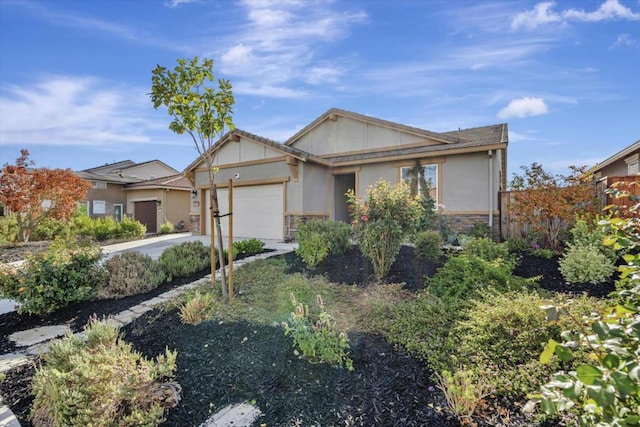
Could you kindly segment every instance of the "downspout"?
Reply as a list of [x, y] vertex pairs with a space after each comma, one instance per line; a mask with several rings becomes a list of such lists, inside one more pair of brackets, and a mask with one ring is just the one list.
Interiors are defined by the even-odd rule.
[[493, 180], [493, 157], [492, 159], [493, 150], [488, 150], [488, 156], [489, 188], [488, 194], [489, 200], [489, 205], [488, 203], [489, 209], [489, 225], [491, 232], [491, 237], [493, 240]]

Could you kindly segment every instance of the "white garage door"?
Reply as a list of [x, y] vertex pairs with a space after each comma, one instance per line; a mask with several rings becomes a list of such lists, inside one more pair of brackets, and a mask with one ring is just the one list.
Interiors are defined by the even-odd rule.
[[[251, 186], [233, 188], [233, 231], [234, 237], [243, 238], [283, 239], [284, 221], [284, 193], [282, 184], [271, 185]], [[228, 214], [228, 189], [218, 189], [218, 198], [221, 214]], [[210, 234], [209, 198], [207, 198], [206, 209], [207, 214], [206, 233]], [[227, 235], [227, 216], [221, 219], [223, 235]]]

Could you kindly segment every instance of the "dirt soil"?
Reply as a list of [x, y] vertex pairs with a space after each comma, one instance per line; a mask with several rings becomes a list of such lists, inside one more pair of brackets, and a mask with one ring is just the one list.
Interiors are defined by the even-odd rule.
[[[229, 404], [247, 401], [255, 403], [263, 413], [256, 425], [276, 426], [309, 425], [402, 426], [458, 426], [458, 422], [442, 409], [445, 405], [444, 395], [430, 379], [430, 371], [425, 363], [394, 349], [381, 336], [370, 334], [352, 334], [350, 355], [354, 362], [355, 371], [349, 372], [320, 364], [314, 365], [294, 355], [289, 337], [284, 336], [282, 327], [210, 321], [194, 326], [180, 324], [176, 310], [166, 312], [152, 310], [122, 329], [125, 339], [147, 357], [155, 357], [167, 348], [178, 351], [176, 376], [183, 389], [182, 402], [168, 412], [166, 426], [198, 426], [211, 415]], [[290, 270], [326, 276], [331, 282], [364, 285], [370, 283], [372, 272], [371, 264], [354, 249], [343, 256], [332, 256], [313, 270], [307, 270], [295, 254], [284, 255]], [[550, 260], [523, 255], [515, 273], [525, 277], [544, 276], [539, 286], [553, 291], [574, 292], [595, 288], [595, 295], [605, 295], [614, 289], [613, 282], [603, 285], [566, 286], [557, 272], [557, 257]], [[24, 427], [30, 426], [28, 411], [32, 400], [29, 383], [34, 369], [29, 365], [9, 371], [6, 380], [0, 384], [0, 395], [12, 409]], [[446, 259], [433, 263], [420, 261], [414, 256], [412, 248], [404, 247], [385, 282], [389, 283], [404, 282], [407, 288], [416, 291], [424, 286], [423, 275], [433, 275]], [[533, 426], [537, 424], [523, 415], [516, 403], [500, 402], [500, 411], [494, 409], [498, 401], [487, 399], [485, 415], [474, 420], [479, 426]], [[80, 305], [54, 314], [58, 319], [67, 318], [70, 324], [82, 326], [84, 313]], [[2, 315], [0, 319], [2, 335], [24, 326], [20, 320]], [[122, 300], [101, 301], [102, 314], [108, 314], [111, 304], [121, 304]], [[37, 320], [22, 319], [32, 325], [58, 323], [47, 317]], [[124, 309], [120, 305], [114, 312]]]

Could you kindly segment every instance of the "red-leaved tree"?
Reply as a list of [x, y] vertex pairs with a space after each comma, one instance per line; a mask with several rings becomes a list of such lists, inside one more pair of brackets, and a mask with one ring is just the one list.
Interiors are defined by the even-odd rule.
[[543, 243], [554, 249], [558, 249], [560, 244], [559, 237], [573, 222], [577, 214], [590, 215], [597, 213], [597, 203], [594, 187], [589, 176], [585, 174], [586, 166], [570, 166], [570, 174], [566, 176], [548, 172], [539, 164], [534, 162], [530, 167], [520, 166], [525, 175], [514, 177], [511, 183], [513, 202], [508, 206], [508, 210], [517, 222], [528, 225], [534, 231], [542, 234], [547, 239]]
[[77, 202], [83, 199], [91, 186], [89, 182], [75, 175], [71, 169], [65, 169], [30, 168], [34, 163], [28, 159], [29, 153], [26, 149], [21, 149], [21, 155], [16, 161], [15, 165], [6, 164], [2, 169], [0, 177], [0, 202], [16, 215], [18, 227], [18, 240], [26, 242], [39, 223], [48, 218], [60, 221], [68, 221], [77, 208]]

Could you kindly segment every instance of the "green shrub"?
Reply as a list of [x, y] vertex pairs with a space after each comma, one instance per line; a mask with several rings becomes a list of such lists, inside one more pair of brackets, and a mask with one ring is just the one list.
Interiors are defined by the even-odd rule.
[[120, 238], [143, 238], [146, 233], [146, 226], [140, 222], [131, 218], [125, 216], [119, 224], [118, 222], [118, 231], [115, 237]]
[[508, 247], [504, 244], [495, 242], [488, 238], [474, 238], [469, 240], [464, 247], [463, 253], [475, 256], [487, 261], [492, 261], [499, 260], [504, 262], [505, 266], [509, 266], [513, 269], [515, 266], [515, 259], [514, 255], [510, 254]]
[[385, 308], [383, 314], [376, 309], [373, 325], [377, 330], [381, 331], [387, 341], [402, 348], [414, 356], [427, 361], [430, 367], [436, 371], [440, 371], [451, 368], [451, 360], [457, 349], [457, 345], [449, 337], [452, 328], [460, 318], [464, 316], [464, 310], [454, 303], [449, 304], [428, 292], [422, 292], [415, 300], [401, 302]]
[[201, 293], [198, 291], [187, 296], [186, 302], [179, 307], [179, 316], [182, 323], [193, 325], [197, 325], [206, 320], [208, 316], [207, 312], [213, 301], [211, 293]]
[[70, 229], [69, 225], [54, 219], [48, 218], [44, 218], [36, 227], [30, 238], [31, 241], [53, 240], [57, 237], [62, 238], [68, 238]]
[[573, 228], [570, 230], [571, 238], [569, 243], [575, 246], [587, 246], [592, 245], [600, 252], [604, 254], [610, 261], [615, 262], [618, 257], [618, 255], [612, 246], [604, 246], [603, 242], [606, 236], [606, 234], [601, 227], [597, 227], [598, 218], [589, 223], [585, 219], [577, 218]]
[[439, 374], [436, 373], [439, 388], [443, 391], [447, 405], [449, 409], [463, 425], [468, 424], [473, 424], [472, 420], [472, 416], [484, 398], [492, 392], [491, 387], [482, 380], [478, 378], [472, 370], [459, 369], [452, 372], [446, 370]]
[[106, 280], [106, 273], [99, 265], [102, 250], [98, 247], [80, 248], [68, 248], [55, 241], [47, 251], [28, 256], [24, 267], [16, 271], [14, 276], [3, 275], [4, 279], [0, 280], [0, 285], [4, 286], [2, 294], [19, 302], [19, 313], [41, 314], [49, 313], [74, 302], [92, 299], [96, 296], [98, 290], [103, 287]]
[[575, 245], [570, 244], [569, 248], [559, 261], [560, 271], [567, 282], [572, 283], [588, 283], [597, 284], [607, 281], [614, 273], [616, 268], [613, 262], [603, 253], [599, 251], [597, 247], [592, 244], [584, 245], [577, 244]]
[[165, 222], [160, 225], [160, 234], [168, 234], [173, 232], [174, 230], [174, 224], [170, 221], [167, 219]]
[[521, 252], [526, 252], [530, 250], [530, 245], [526, 238], [520, 237], [508, 237], [505, 243], [510, 253]]
[[158, 260], [160, 264], [168, 276], [168, 280], [177, 277], [186, 277], [203, 270], [211, 266], [211, 257], [210, 248], [199, 241], [193, 242], [185, 242], [174, 245], [164, 250]]
[[423, 259], [435, 261], [443, 254], [442, 248], [443, 242], [442, 238], [439, 232], [432, 230], [427, 230], [429, 231], [418, 232], [414, 239], [415, 247], [418, 254]]
[[494, 289], [501, 292], [512, 290], [526, 289], [528, 280], [512, 275], [513, 263], [497, 258], [491, 261], [465, 253], [456, 256], [450, 257], [442, 268], [440, 268], [434, 276], [426, 279], [429, 290], [435, 295], [447, 301], [456, 300], [466, 300], [477, 298], [481, 289]]
[[348, 224], [338, 221], [314, 219], [302, 224], [300, 227], [297, 235], [298, 245], [296, 252], [308, 266], [314, 267], [326, 258], [330, 254], [340, 254], [346, 252], [350, 246], [349, 235], [350, 237], [350, 228]]
[[553, 258], [554, 254], [554, 253], [551, 249], [543, 248], [540, 248], [536, 249], [531, 252], [532, 254], [533, 255], [537, 257], [549, 259]]
[[13, 215], [0, 217], [0, 243], [11, 243], [17, 241], [18, 233], [18, 229], [17, 218], [15, 215]]
[[147, 292], [155, 288], [165, 281], [166, 274], [158, 262], [154, 261], [150, 256], [142, 254], [138, 252], [124, 252], [126, 253], [114, 256], [103, 264], [108, 273], [108, 281], [105, 287], [100, 291], [99, 296], [102, 298], [119, 298], [131, 295]]
[[330, 242], [324, 238], [324, 236], [316, 232], [304, 233], [304, 238], [300, 239], [299, 236], [299, 246], [295, 249], [296, 254], [300, 256], [306, 265], [312, 268], [316, 267], [321, 262], [328, 256], [330, 248]]
[[411, 197], [409, 187], [403, 182], [393, 187], [386, 180], [380, 180], [367, 190], [367, 201], [358, 198], [351, 189], [347, 194], [347, 201], [353, 215], [353, 221], [352, 226], [360, 251], [371, 261], [376, 279], [381, 280], [389, 271], [397, 255], [404, 240], [415, 233], [417, 224], [416, 220], [422, 216], [422, 206], [418, 197]]
[[261, 253], [264, 251], [265, 243], [259, 239], [253, 238], [235, 242], [234, 241], [233, 246], [234, 258], [241, 255], [247, 256]]
[[469, 231], [469, 235], [474, 238], [491, 238], [491, 229], [487, 223], [483, 221], [477, 221]]
[[35, 396], [31, 416], [34, 426], [141, 426], [155, 426], [164, 421], [165, 408], [176, 406], [180, 399], [181, 386], [170, 380], [174, 376], [176, 353], [167, 350], [165, 355], [158, 356], [155, 362], [144, 358], [119, 337], [118, 327], [110, 323], [93, 320], [85, 327], [86, 343], [69, 333], [62, 339], [53, 342], [43, 357], [45, 364], [37, 369], [32, 384], [33, 392]]
[[120, 235], [118, 222], [116, 222], [114, 218], [111, 217], [95, 218], [92, 227], [92, 235], [96, 240], [101, 241], [119, 237]]
[[[616, 250], [631, 251], [623, 257], [625, 263], [619, 267], [623, 278], [628, 279], [627, 288], [619, 293], [620, 303], [585, 317], [568, 316], [570, 321], [579, 332], [568, 330], [562, 333], [562, 343], [550, 340], [539, 358], [544, 363], [551, 361], [554, 355], [564, 360], [573, 360], [577, 351], [587, 352], [589, 357], [574, 370], [556, 372], [548, 383], [541, 387], [539, 392], [530, 396], [530, 400], [524, 408], [527, 413], [533, 411], [539, 402], [545, 414], [554, 415], [576, 408], [579, 417], [578, 421], [581, 426], [635, 426], [640, 424], [640, 381], [638, 356], [640, 352], [640, 336], [638, 325], [640, 314], [640, 254], [637, 250], [640, 246], [640, 203], [635, 203], [638, 196], [630, 196], [631, 185], [640, 190], [640, 183], [629, 183], [619, 182], [606, 191], [616, 198], [629, 198], [629, 203], [621, 207], [609, 206], [613, 217], [600, 221], [599, 225], [607, 235], [603, 243]], [[566, 304], [544, 306], [548, 320], [556, 321], [559, 315], [566, 314]]]
[[512, 398], [519, 398], [536, 389], [541, 385], [541, 380], [558, 366], [544, 366], [537, 360], [540, 352], [549, 339], [559, 337], [561, 330], [559, 325], [545, 322], [545, 313], [539, 308], [544, 302], [537, 293], [520, 292], [494, 293], [487, 294], [482, 299], [474, 301], [472, 308], [467, 312], [468, 318], [457, 325], [453, 333], [459, 345], [456, 360], [468, 367], [474, 367], [500, 395]]
[[[298, 303], [293, 294], [290, 294], [291, 301], [295, 308], [288, 322], [284, 322], [285, 335], [290, 335], [296, 347], [300, 349], [307, 360], [312, 363], [327, 363], [335, 367], [353, 370], [353, 362], [348, 356], [349, 342], [346, 333], [337, 331], [333, 317], [325, 311], [322, 299], [318, 295], [317, 300], [320, 311], [317, 320], [313, 321], [310, 316], [308, 306]], [[294, 354], [300, 354], [295, 349]]]

